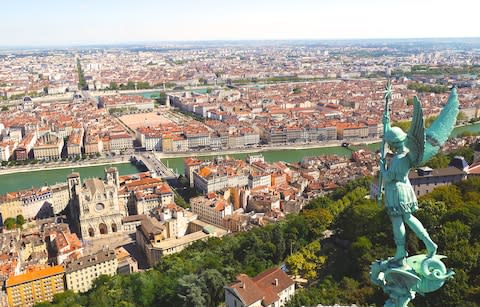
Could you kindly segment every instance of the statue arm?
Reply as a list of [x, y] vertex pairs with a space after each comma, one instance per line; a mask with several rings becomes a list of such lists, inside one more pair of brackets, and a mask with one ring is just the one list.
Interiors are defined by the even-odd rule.
[[383, 123], [385, 132], [389, 130], [391, 127], [390, 118], [389, 113], [385, 112], [383, 116], [382, 123]]

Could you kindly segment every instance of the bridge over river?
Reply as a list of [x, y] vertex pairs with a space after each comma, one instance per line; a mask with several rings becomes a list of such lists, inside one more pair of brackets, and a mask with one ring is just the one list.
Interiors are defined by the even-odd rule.
[[178, 176], [170, 169], [165, 166], [162, 161], [158, 159], [153, 152], [137, 152], [130, 158], [135, 162], [140, 162], [145, 165], [148, 170], [156, 173], [161, 178], [166, 180], [170, 180], [177, 179]]

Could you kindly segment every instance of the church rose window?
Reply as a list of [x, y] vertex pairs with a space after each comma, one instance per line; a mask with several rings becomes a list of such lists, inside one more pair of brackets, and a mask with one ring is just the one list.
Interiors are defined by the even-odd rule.
[[106, 206], [102, 203], [97, 203], [95, 207], [96, 210], [99, 211], [103, 210], [105, 207]]

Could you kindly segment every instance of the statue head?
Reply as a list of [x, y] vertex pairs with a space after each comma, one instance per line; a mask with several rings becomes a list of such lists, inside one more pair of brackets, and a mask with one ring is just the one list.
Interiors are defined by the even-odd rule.
[[407, 136], [407, 135], [401, 128], [397, 127], [391, 127], [391, 128], [387, 130], [384, 137], [386, 142], [387, 142], [392, 149], [396, 149], [400, 148], [403, 144]]

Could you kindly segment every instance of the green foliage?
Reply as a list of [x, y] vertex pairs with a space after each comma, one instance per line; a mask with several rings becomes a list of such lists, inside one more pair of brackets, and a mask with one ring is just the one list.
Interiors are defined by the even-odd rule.
[[76, 293], [71, 290], [66, 290], [65, 292], [59, 293], [54, 295], [53, 304], [56, 304], [56, 306], [63, 307], [80, 307], [86, 304], [87, 300], [83, 297], [77, 293]]
[[474, 149], [470, 147], [460, 147], [448, 153], [448, 157], [452, 160], [455, 156], [459, 156], [464, 157], [467, 162], [467, 163], [472, 164], [474, 159]]
[[178, 192], [174, 189], [173, 190], [175, 198], [175, 203], [181, 207], [184, 208], [189, 208], [190, 206]]
[[118, 90], [118, 84], [115, 82], [110, 82], [108, 88], [106, 89], [111, 90]]
[[165, 105], [166, 103], [166, 101], [167, 97], [165, 92], [161, 91], [158, 96], [159, 97], [155, 97], [155, 104], [158, 105]]
[[298, 94], [302, 92], [302, 89], [299, 87], [295, 87], [293, 90], [293, 94]]
[[[376, 259], [385, 258], [392, 255], [394, 245], [388, 218], [383, 209], [377, 209], [375, 203], [358, 202], [343, 211], [333, 223], [338, 232], [337, 241], [343, 244], [324, 245], [323, 251], [327, 257], [325, 276], [331, 275], [318, 284], [298, 292], [288, 306], [296, 306], [318, 304], [335, 304], [382, 305], [386, 298], [377, 287], [372, 287], [368, 275], [371, 262]], [[419, 296], [412, 302], [416, 306], [475, 306], [480, 296], [480, 279], [478, 275], [480, 268], [478, 260], [480, 256], [480, 178], [473, 178], [454, 185], [437, 187], [433, 192], [421, 198], [419, 202], [419, 209], [415, 214], [422, 222], [439, 246], [439, 253], [446, 255], [446, 264], [455, 270], [455, 277], [447, 281], [440, 290], [425, 296]], [[408, 245], [409, 253], [423, 252], [423, 244], [409, 234]]]
[[432, 168], [446, 168], [455, 156], [459, 156], [464, 157], [468, 164], [472, 164], [474, 157], [474, 149], [470, 147], [461, 147], [452, 151], [447, 154], [439, 152], [431, 159], [424, 165], [426, 165]]
[[426, 164], [426, 166], [428, 166], [434, 169], [439, 168], [443, 168], [448, 167], [448, 166], [450, 162], [450, 158], [444, 154], [442, 153], [437, 153], [436, 155], [429, 160]]
[[460, 111], [457, 116], [456, 124], [457, 122], [457, 124], [465, 122], [467, 119], [467, 118], [466, 114], [462, 111]]
[[191, 112], [180, 110], [176, 110], [176, 109], [172, 111], [175, 112], [177, 112], [190, 117], [198, 121], [204, 122], [202, 121], [206, 120], [201, 116], [197, 114]]
[[308, 280], [312, 280], [317, 277], [317, 273], [320, 268], [325, 262], [325, 256], [320, 256], [320, 242], [317, 240], [302, 248], [297, 252], [293, 254], [286, 258], [285, 262], [288, 268], [290, 273], [297, 276], [301, 276]]
[[189, 274], [184, 276], [178, 281], [177, 294], [181, 300], [182, 306], [215, 306], [223, 300], [224, 293], [223, 292], [223, 287], [227, 282], [226, 278], [216, 269], [208, 269], [198, 274]]
[[137, 89], [139, 90], [146, 89], [150, 89], [154, 88], [149, 84], [149, 82], [140, 81], [138, 82], [137, 83]]
[[433, 122], [437, 119], [437, 116], [430, 116], [426, 118], [425, 121], [425, 126], [426, 128], [430, 127]]
[[85, 79], [84, 72], [81, 66], [80, 60], [81, 59], [77, 58], [77, 64], [78, 82], [78, 88], [81, 90], [88, 90], [88, 86], [86, 81]]
[[23, 215], [18, 215], [17, 214], [16, 221], [17, 226], [21, 228], [25, 223], [25, 219]]
[[9, 230], [14, 229], [16, 226], [16, 220], [13, 218], [8, 218], [4, 220], [4, 226]]
[[437, 75], [468, 74], [478, 74], [480, 71], [480, 67], [477, 65], [466, 65], [451, 67], [453, 66], [432, 66], [432, 67], [425, 65], [413, 65], [411, 72], [406, 75]]
[[434, 93], [438, 94], [448, 92], [448, 86], [438, 85], [433, 85], [420, 83], [416, 82], [413, 82], [408, 84], [407, 88], [419, 92], [425, 92]]

